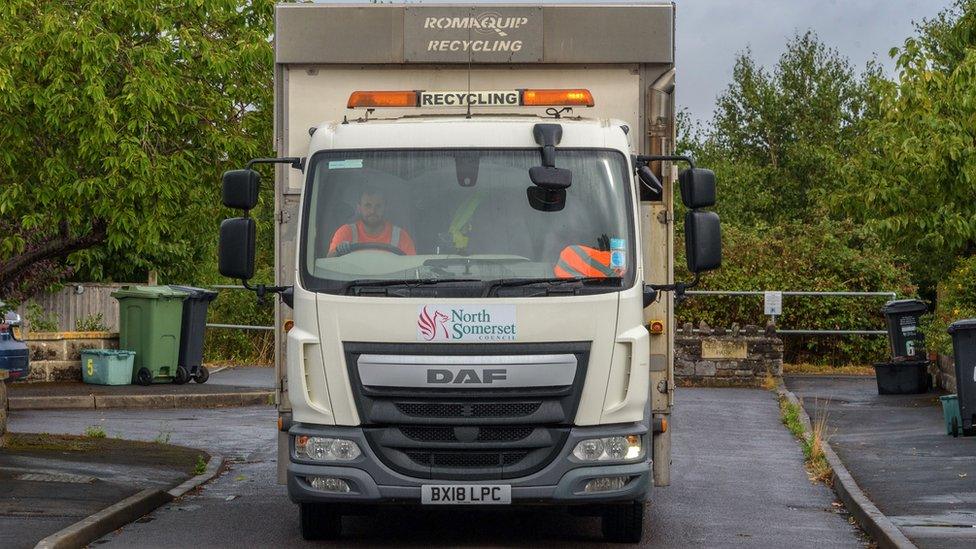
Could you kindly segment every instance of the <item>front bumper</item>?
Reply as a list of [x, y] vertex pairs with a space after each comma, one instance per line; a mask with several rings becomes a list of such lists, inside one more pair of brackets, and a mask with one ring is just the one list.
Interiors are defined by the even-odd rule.
[[[645, 424], [631, 424], [573, 428], [562, 450], [554, 460], [542, 469], [528, 476], [510, 479], [468, 481], [414, 478], [398, 473], [382, 463], [369, 446], [360, 428], [315, 426], [302, 424], [294, 425], [290, 431], [290, 462], [287, 469], [287, 483], [289, 496], [293, 502], [352, 503], [374, 504], [379, 503], [420, 504], [421, 486], [425, 484], [499, 484], [512, 485], [512, 503], [533, 504], [586, 504], [646, 500], [650, 487], [650, 435]], [[619, 464], [595, 464], [579, 462], [571, 453], [577, 442], [586, 438], [602, 437], [642, 433], [646, 457], [639, 461]], [[296, 461], [294, 450], [295, 435], [338, 437], [355, 440], [363, 452], [359, 458], [343, 465], [323, 465]], [[588, 480], [608, 476], [626, 476], [630, 478], [622, 489], [595, 493], [584, 493], [583, 488]], [[351, 489], [345, 493], [325, 492], [313, 488], [306, 480], [309, 475], [344, 479]]]

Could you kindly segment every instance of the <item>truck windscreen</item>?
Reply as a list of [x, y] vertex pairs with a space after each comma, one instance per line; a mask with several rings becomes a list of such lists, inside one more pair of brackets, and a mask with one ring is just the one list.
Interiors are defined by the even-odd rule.
[[462, 295], [495, 295], [485, 288], [541, 286], [566, 287], [565, 281], [575, 279], [597, 291], [616, 291], [634, 284], [634, 233], [626, 159], [620, 152], [610, 150], [558, 149], [555, 165], [572, 171], [573, 181], [556, 208], [543, 207], [529, 199], [529, 169], [540, 164], [540, 150], [476, 149], [422, 150], [326, 151], [316, 153], [309, 162], [302, 231], [301, 259], [303, 284], [312, 291], [347, 294], [354, 285], [375, 288], [405, 284], [450, 285]]

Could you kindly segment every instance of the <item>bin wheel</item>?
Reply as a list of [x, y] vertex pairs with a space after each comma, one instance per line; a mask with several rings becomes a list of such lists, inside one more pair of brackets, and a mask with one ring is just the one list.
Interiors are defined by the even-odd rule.
[[152, 372], [147, 368], [143, 367], [138, 370], [136, 378], [137, 384], [145, 386], [151, 385], [153, 378]]
[[189, 371], [183, 366], [178, 366], [173, 380], [174, 384], [181, 385], [187, 383], [190, 379]]
[[339, 538], [341, 534], [341, 516], [335, 506], [327, 504], [315, 503], [300, 503], [300, 524], [302, 537], [306, 540], [334, 540]]
[[952, 435], [954, 438], [958, 437], [959, 433], [959, 429], [958, 420], [957, 418], [953, 417], [951, 421], [951, 425]]
[[205, 383], [209, 379], [210, 373], [208, 369], [204, 366], [200, 366], [195, 376], [194, 377], [194, 381], [201, 384]]
[[640, 501], [610, 505], [604, 511], [602, 519], [602, 531], [605, 541], [619, 543], [640, 543], [643, 533], [644, 503]]

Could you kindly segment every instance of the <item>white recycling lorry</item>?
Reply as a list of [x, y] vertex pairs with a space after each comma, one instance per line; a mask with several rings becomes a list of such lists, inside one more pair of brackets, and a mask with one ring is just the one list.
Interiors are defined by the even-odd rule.
[[[693, 284], [673, 278], [673, 196], [683, 200], [688, 267], [694, 275], [720, 266], [719, 217], [705, 208], [715, 203], [714, 175], [674, 153], [674, 5], [644, 3], [637, 5], [282, 5], [275, 8], [275, 158], [258, 159], [223, 176], [223, 204], [245, 212], [220, 224], [220, 270], [260, 294], [280, 293], [276, 319], [279, 429], [278, 475], [299, 507], [302, 534], [309, 539], [338, 537], [343, 515], [383, 505], [560, 505], [601, 516], [607, 540], [639, 541], [651, 485], [668, 485], [673, 394], [673, 296]], [[276, 261], [274, 286], [253, 281], [255, 224], [246, 212], [256, 204], [260, 178], [254, 166], [275, 164]]]

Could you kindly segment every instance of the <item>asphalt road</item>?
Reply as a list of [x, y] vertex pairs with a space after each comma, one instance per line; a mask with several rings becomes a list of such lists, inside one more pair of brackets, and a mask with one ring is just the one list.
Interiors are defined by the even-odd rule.
[[[743, 389], [680, 389], [673, 425], [672, 486], [653, 489], [642, 547], [865, 547], [864, 541], [834, 504], [834, 494], [824, 486], [810, 483], [804, 471], [800, 447], [780, 423], [775, 396], [768, 391]], [[190, 410], [118, 410], [11, 412], [11, 430], [79, 433], [92, 424], [101, 425], [112, 436], [149, 440], [168, 434], [171, 443], [215, 449], [232, 461], [228, 472], [198, 491], [94, 543], [120, 547], [147, 547], [306, 546], [298, 531], [297, 508], [289, 502], [285, 489], [275, 483], [275, 412], [270, 406], [230, 409]], [[352, 517], [344, 520], [344, 538], [334, 546], [498, 546], [556, 544], [563, 546], [590, 546], [600, 542], [599, 519], [576, 517], [555, 509], [515, 509], [491, 512], [426, 510], [391, 508], [371, 517]]]

